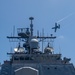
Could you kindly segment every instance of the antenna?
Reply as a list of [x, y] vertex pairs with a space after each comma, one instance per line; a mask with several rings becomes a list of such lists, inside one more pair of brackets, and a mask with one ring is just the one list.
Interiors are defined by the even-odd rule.
[[10, 53], [12, 53], [12, 48], [11, 46]]
[[[53, 47], [53, 45], [54, 39], [50, 39], [50, 46]], [[54, 34], [50, 34], [52, 38], [53, 35]]]
[[[42, 53], [43, 51], [43, 44], [44, 38], [42, 38]], [[44, 29], [42, 29], [42, 37], [44, 37]]]
[[31, 17], [28, 19], [31, 20], [30, 28], [31, 34], [32, 37], [33, 35], [33, 27], [32, 20], [35, 20], [33, 19], [35, 18]]
[[15, 34], [15, 24], [13, 27], [13, 37]]
[[59, 54], [61, 54], [61, 49], [59, 44]]
[[39, 38], [39, 30], [37, 30], [37, 35]]

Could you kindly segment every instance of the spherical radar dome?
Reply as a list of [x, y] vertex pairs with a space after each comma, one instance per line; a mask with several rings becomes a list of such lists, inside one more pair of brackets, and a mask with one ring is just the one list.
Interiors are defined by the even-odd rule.
[[31, 42], [35, 42], [38, 43], [38, 40], [36, 39], [31, 39]]

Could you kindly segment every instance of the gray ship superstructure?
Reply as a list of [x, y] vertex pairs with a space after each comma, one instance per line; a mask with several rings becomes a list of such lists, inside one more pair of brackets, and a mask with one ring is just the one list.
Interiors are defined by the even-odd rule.
[[42, 40], [51, 39], [49, 40], [53, 40], [57, 37], [55, 36], [52, 35], [52, 33], [50, 37], [46, 36], [48, 37], [43, 36], [39, 36], [39, 35], [39, 31], [37, 36], [35, 36], [33, 34], [33, 25], [32, 20], [35, 18], [31, 17], [29, 18], [31, 22], [30, 24], [30, 28], [19, 28], [17, 29], [18, 35], [19, 36], [7, 36], [8, 39], [17, 39], [21, 41], [23, 45], [22, 47], [20, 42], [19, 41], [18, 47], [14, 48], [14, 52], [8, 53], [7, 54], [11, 56], [10, 61], [6, 61], [8, 60], [4, 61], [4, 62], [1, 66], [1, 68], [0, 75], [75, 75], [75, 69], [72, 63], [68, 62], [70, 61], [70, 58], [68, 58], [64, 57], [62, 60], [61, 55], [62, 54], [55, 54], [54, 52], [53, 45], [52, 47], [49, 41], [47, 45], [43, 50], [40, 50], [41, 46], [40, 48], [39, 42], [42, 42], [43, 45], [44, 41]]

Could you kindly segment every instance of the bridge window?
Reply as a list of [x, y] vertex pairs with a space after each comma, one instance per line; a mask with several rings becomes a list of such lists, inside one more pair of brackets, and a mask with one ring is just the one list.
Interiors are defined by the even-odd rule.
[[20, 60], [24, 60], [24, 56], [23, 58], [21, 55]]
[[15, 60], [19, 60], [19, 57], [15, 56], [14, 59]]

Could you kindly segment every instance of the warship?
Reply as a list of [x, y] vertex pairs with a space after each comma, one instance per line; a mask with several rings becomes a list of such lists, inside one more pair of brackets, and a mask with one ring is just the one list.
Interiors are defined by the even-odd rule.
[[[75, 75], [75, 68], [72, 62], [71, 64], [70, 61], [72, 59], [65, 57], [62, 58], [61, 55], [63, 54], [59, 53], [58, 54], [54, 53], [54, 47], [52, 46], [54, 38], [55, 40], [56, 38], [57, 37], [52, 35], [54, 34], [52, 34], [49, 36], [43, 36], [39, 35], [39, 32], [37, 32], [37, 36], [34, 36], [33, 31], [33, 19], [35, 18], [31, 17], [29, 18], [30, 22], [30, 27], [28, 28], [17, 28], [17, 35], [15, 36], [8, 36], [6, 37], [10, 40], [16, 39], [14, 40], [19, 40], [18, 45], [17, 47], [13, 49], [13, 52], [10, 52], [6, 54], [10, 56], [10, 60], [5, 60], [3, 64], [1, 66], [0, 75]], [[56, 33], [56, 30], [60, 28], [60, 25], [57, 25], [57, 23], [55, 23], [55, 27], [51, 28], [55, 30]], [[51, 40], [49, 41], [48, 41], [46, 47], [43, 44], [46, 40]], [[42, 45], [39, 44], [41, 41]], [[40, 47], [41, 46], [43, 47]]]

